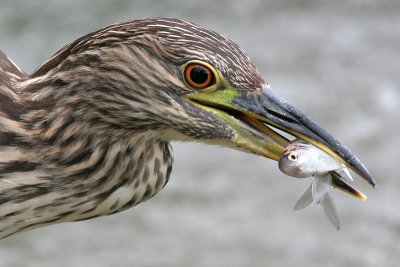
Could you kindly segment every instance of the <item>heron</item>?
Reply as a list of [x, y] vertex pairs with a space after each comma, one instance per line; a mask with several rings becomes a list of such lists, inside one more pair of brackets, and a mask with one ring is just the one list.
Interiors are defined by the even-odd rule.
[[231, 148], [276, 160], [280, 158], [291, 137], [300, 138], [320, 148], [350, 168], [369, 183], [375, 185], [373, 177], [353, 153], [307, 116], [275, 93], [243, 50], [230, 39], [204, 27], [183, 20], [170, 18], [151, 18], [114, 24], [88, 34], [72, 42], [57, 52], [29, 75], [23, 71], [0, 51], [0, 239], [21, 231], [56, 223], [84, 220], [125, 210], [151, 198], [167, 184], [172, 168], [173, 156], [170, 142], [176, 140], [202, 142]]

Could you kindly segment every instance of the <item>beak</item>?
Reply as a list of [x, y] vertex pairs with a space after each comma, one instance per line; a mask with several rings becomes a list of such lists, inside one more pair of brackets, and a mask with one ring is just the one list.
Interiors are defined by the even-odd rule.
[[293, 136], [307, 141], [318, 147], [340, 161], [359, 175], [373, 186], [376, 186], [374, 179], [365, 167], [351, 151], [344, 146], [330, 134], [299, 110], [294, 107], [285, 100], [273, 93], [272, 89], [264, 88], [260, 91], [255, 93], [242, 93], [235, 90], [218, 90], [213, 93], [197, 94], [187, 97], [206, 110], [213, 112], [235, 129], [238, 134], [235, 140], [233, 140], [235, 146], [243, 150], [265, 156], [278, 161], [282, 155], [289, 140], [272, 129], [276, 128]]

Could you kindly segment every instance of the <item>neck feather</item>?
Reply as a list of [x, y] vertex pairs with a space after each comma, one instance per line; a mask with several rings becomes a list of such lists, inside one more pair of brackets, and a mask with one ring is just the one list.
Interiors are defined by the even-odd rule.
[[[9, 113], [4, 108], [0, 114], [0, 238], [25, 230], [54, 223], [81, 220], [122, 211], [151, 197], [164, 187], [169, 178], [172, 162], [172, 151], [168, 142], [160, 139], [160, 130], [145, 126], [128, 129], [86, 116], [70, 109], [68, 105], [61, 105], [50, 96], [55, 92], [46, 91], [46, 87], [41, 87], [40, 93], [35, 95], [21, 93], [18, 97], [18, 101], [11, 101], [14, 106], [8, 109], [20, 112]], [[43, 81], [36, 79], [31, 86]]]
[[94, 136], [79, 139], [54, 147], [29, 149], [12, 146], [2, 146], [0, 150], [0, 237], [4, 237], [19, 231], [49, 224], [68, 221], [81, 220], [118, 212], [135, 205], [151, 197], [165, 186], [168, 180], [171, 169], [172, 161], [170, 146], [166, 141], [157, 141], [144, 135], [134, 135], [125, 139], [101, 138]]

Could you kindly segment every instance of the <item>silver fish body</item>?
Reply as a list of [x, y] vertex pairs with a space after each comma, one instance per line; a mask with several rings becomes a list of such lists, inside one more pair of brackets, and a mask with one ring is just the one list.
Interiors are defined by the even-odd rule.
[[278, 162], [279, 168], [282, 172], [290, 176], [298, 178], [305, 178], [313, 176], [320, 173], [326, 173], [330, 171], [336, 171], [344, 169], [344, 165], [334, 158], [325, 152], [309, 143], [302, 140], [296, 139], [290, 143], [286, 148], [284, 154]]
[[[324, 212], [327, 217], [338, 231], [340, 227], [340, 222], [333, 199], [332, 189], [335, 181], [339, 179], [343, 182], [346, 181], [342, 179], [352, 180], [350, 174], [343, 164], [332, 157], [320, 149], [302, 140], [296, 139], [288, 144], [284, 153], [278, 163], [281, 171], [286, 174], [293, 177], [300, 178], [313, 177], [311, 185], [295, 204], [295, 210], [303, 209], [313, 202], [318, 205], [321, 204]], [[346, 177], [344, 179], [338, 172], [344, 173]]]

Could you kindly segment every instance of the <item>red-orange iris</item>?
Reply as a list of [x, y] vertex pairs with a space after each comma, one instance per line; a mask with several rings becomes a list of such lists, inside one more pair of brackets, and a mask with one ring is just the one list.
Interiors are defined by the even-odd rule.
[[211, 84], [214, 79], [214, 75], [212, 71], [206, 66], [198, 63], [192, 63], [188, 65], [187, 65], [184, 71], [184, 75], [186, 80], [189, 85], [193, 87], [198, 89], [202, 89], [207, 87]]

